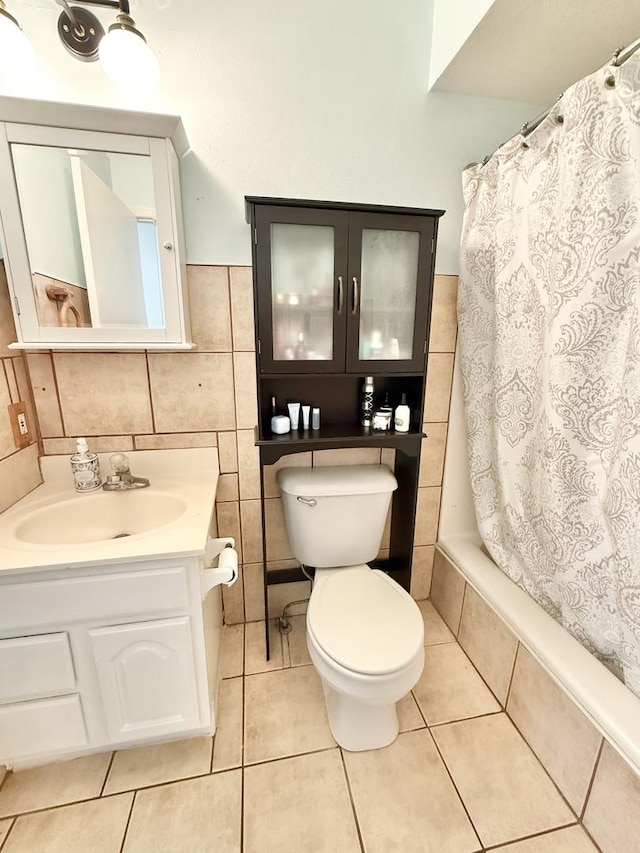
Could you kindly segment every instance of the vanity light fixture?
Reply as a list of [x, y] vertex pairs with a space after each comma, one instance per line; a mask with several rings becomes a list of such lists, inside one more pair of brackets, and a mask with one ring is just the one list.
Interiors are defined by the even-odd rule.
[[[79, 0], [84, 6], [70, 6], [67, 0], [55, 0], [63, 9], [58, 21], [58, 33], [65, 47], [71, 55], [83, 61], [94, 61], [99, 58], [105, 72], [110, 79], [120, 84], [139, 85], [146, 89], [155, 88], [159, 82], [160, 72], [158, 61], [130, 15], [129, 0]], [[82, 7], [88, 5], [115, 8], [118, 12], [115, 23], [110, 26], [106, 35], [101, 23], [93, 13]]]
[[7, 10], [4, 0], [0, 0], [0, 78], [9, 78], [9, 76], [17, 76], [22, 77], [31, 76], [37, 67], [37, 57], [33, 46], [22, 30], [17, 20]]
[[[148, 90], [156, 87], [160, 78], [160, 69], [157, 59], [131, 17], [129, 0], [78, 0], [82, 5], [70, 5], [68, 0], [54, 0], [63, 10], [59, 17], [57, 27], [59, 37], [70, 55], [84, 62], [100, 61], [107, 76], [115, 82]], [[5, 0], [0, 0], [0, 75], [18, 79], [34, 69], [37, 64], [35, 50], [15, 19], [6, 9]], [[96, 15], [84, 6], [96, 6], [117, 9], [116, 21], [109, 28], [107, 33]]]

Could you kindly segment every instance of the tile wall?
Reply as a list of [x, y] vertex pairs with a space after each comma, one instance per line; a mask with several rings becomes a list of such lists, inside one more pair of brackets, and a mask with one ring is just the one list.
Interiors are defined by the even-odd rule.
[[[30, 384], [28, 379], [25, 359], [20, 351], [8, 349], [8, 344], [16, 340], [15, 330], [9, 299], [3, 263], [0, 259], [0, 513], [6, 509], [41, 483], [41, 479], [38, 458], [37, 429], [33, 409]], [[32, 432], [33, 439], [31, 445], [21, 450], [16, 448], [7, 406], [20, 401], [26, 402], [27, 408], [27, 419]]]
[[[192, 352], [31, 352], [27, 357], [44, 454], [72, 454], [76, 436], [86, 436], [92, 449], [105, 452], [140, 449], [218, 446], [221, 472], [216, 510], [219, 535], [235, 537], [241, 560], [243, 583], [224, 590], [225, 617], [227, 624], [264, 619], [258, 453], [253, 443], [256, 408], [253, 293], [251, 267], [189, 266], [188, 285], [192, 322], [192, 337], [198, 348]], [[412, 594], [420, 600], [429, 594], [438, 518], [456, 333], [457, 276], [436, 276], [426, 403], [424, 413], [425, 431], [418, 503]], [[273, 466], [266, 471], [267, 559], [273, 568], [296, 565], [289, 550], [283, 524], [281, 505]], [[279, 465], [316, 465], [393, 463], [385, 450], [368, 448], [297, 454], [280, 461]], [[276, 606], [304, 595], [304, 585], [279, 585], [271, 588]], [[0, 309], [0, 329], [7, 309]]]
[[430, 600], [499, 703], [535, 754], [559, 790], [601, 849], [607, 853], [640, 849], [640, 778], [587, 718], [572, 700], [521, 643], [501, 619], [468, 584], [444, 553], [436, 548]]

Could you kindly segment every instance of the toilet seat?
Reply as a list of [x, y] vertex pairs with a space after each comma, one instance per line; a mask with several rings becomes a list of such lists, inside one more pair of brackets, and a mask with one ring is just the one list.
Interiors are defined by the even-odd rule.
[[307, 624], [316, 642], [327, 656], [346, 669], [364, 675], [383, 675], [403, 669], [413, 661], [424, 642], [424, 626], [421, 613], [411, 596], [383, 572], [364, 565], [336, 570], [314, 585], [307, 614]]

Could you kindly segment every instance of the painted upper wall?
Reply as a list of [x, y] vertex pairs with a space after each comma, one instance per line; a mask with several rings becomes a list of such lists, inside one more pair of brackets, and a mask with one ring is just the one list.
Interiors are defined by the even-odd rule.
[[[436, 268], [440, 273], [456, 273], [462, 214], [460, 170], [470, 161], [482, 158], [538, 112], [538, 106], [446, 94], [427, 94], [431, 32], [432, 4], [423, 0], [396, 0], [392, 3], [373, 3], [369, 0], [329, 0], [315, 5], [292, 0], [243, 0], [233, 3], [223, 0], [132, 0], [132, 14], [159, 58], [163, 76], [158, 94], [140, 100], [130, 86], [124, 92], [108, 82], [98, 64], [84, 65], [68, 56], [56, 36], [57, 7], [52, 0], [14, 0], [10, 5], [41, 57], [42, 77], [36, 84], [14, 84], [4, 94], [178, 113], [183, 119], [192, 148], [181, 166], [188, 263], [247, 265], [251, 260], [249, 230], [244, 219], [244, 195], [260, 195], [444, 208], [447, 212], [441, 222]], [[114, 21], [110, 10], [95, 10], [105, 25]]]
[[482, 20], [496, 0], [433, 0], [433, 15], [432, 38], [429, 72], [429, 87], [433, 86], [443, 72]]

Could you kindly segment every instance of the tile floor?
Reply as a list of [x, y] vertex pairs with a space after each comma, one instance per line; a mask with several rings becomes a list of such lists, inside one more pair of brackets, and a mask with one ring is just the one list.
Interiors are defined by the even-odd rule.
[[88, 757], [7, 775], [0, 789], [0, 853], [245, 853], [321, 853], [395, 853], [471, 853], [488, 850], [504, 853], [593, 853], [598, 850], [431, 605], [420, 602], [425, 621], [426, 666], [419, 684], [400, 704], [401, 733], [394, 744], [383, 750], [351, 754], [336, 747], [327, 724], [320, 684], [305, 649], [304, 616], [294, 617], [292, 634], [282, 637], [272, 628], [273, 659], [267, 663], [263, 656], [264, 622], [226, 627], [218, 725], [216, 738], [197, 738]]

